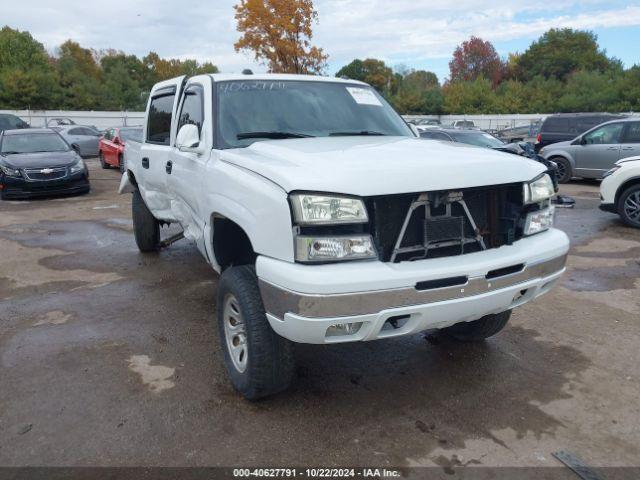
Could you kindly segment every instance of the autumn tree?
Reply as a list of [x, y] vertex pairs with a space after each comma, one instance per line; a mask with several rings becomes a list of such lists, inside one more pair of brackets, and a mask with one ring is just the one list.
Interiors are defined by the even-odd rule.
[[477, 37], [473, 36], [468, 40], [464, 42], [455, 49], [452, 59], [449, 64], [451, 82], [464, 81], [473, 81], [483, 77], [489, 80], [495, 88], [500, 82], [504, 74], [505, 67], [492, 44]]
[[240, 3], [234, 6], [237, 29], [242, 35], [234, 45], [236, 51], [252, 51], [255, 59], [266, 64], [270, 72], [302, 74], [321, 74], [326, 67], [327, 56], [322, 49], [311, 45], [312, 31], [312, 24], [317, 21], [318, 14], [314, 8], [312, 0], [240, 0]]

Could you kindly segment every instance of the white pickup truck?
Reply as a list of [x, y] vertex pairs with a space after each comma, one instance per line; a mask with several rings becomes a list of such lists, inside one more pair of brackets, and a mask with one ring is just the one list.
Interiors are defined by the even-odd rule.
[[481, 340], [497, 333], [506, 325], [512, 309], [549, 291], [564, 271], [569, 242], [565, 233], [552, 228], [554, 187], [542, 164], [486, 149], [417, 138], [413, 131], [374, 89], [358, 81], [313, 76], [212, 74], [177, 78], [154, 85], [148, 102], [142, 143], [127, 142], [121, 192], [131, 192], [135, 239], [141, 252], [159, 251], [161, 226], [177, 222], [220, 276], [217, 297], [217, 319], [226, 367], [234, 387], [250, 400], [285, 390], [294, 376], [292, 342], [323, 344], [376, 340], [438, 328], [460, 341]]

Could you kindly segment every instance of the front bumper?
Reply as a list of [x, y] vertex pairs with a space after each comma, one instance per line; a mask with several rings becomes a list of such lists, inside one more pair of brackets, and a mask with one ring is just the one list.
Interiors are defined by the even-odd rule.
[[[563, 272], [569, 245], [567, 235], [557, 230], [551, 230], [500, 248], [459, 256], [393, 264], [378, 262], [353, 262], [342, 264], [308, 266], [283, 262], [263, 257], [258, 257], [257, 268], [260, 288], [268, 320], [277, 333], [293, 341], [304, 343], [329, 343], [370, 340], [412, 333], [433, 328], [443, 328], [460, 322], [475, 320], [485, 315], [511, 309], [548, 292]], [[329, 326], [348, 323], [362, 323], [358, 331], [350, 335], [327, 336]]]
[[0, 190], [3, 199], [22, 199], [60, 195], [79, 194], [88, 192], [90, 188], [89, 180], [86, 174], [81, 173], [71, 176], [67, 176], [61, 179], [46, 181], [29, 181], [22, 178], [4, 177], [0, 183]]

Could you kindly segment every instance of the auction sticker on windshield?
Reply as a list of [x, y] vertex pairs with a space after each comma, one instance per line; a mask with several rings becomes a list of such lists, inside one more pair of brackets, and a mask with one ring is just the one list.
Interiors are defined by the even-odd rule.
[[372, 90], [364, 88], [352, 87], [345, 87], [355, 101], [359, 104], [364, 105], [371, 105], [382, 106], [382, 104], [376, 96]]

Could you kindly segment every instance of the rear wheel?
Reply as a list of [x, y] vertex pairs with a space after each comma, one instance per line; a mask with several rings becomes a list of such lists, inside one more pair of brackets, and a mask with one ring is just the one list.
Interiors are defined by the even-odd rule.
[[250, 401], [277, 393], [288, 388], [292, 380], [294, 372], [294, 364], [292, 342], [278, 335], [271, 327], [267, 319], [259, 289], [254, 267], [250, 265], [242, 265], [228, 268], [222, 273], [219, 284], [217, 298], [217, 317], [220, 342], [223, 348], [225, 366], [232, 383], [236, 390]]
[[102, 151], [100, 151], [99, 154], [99, 158], [100, 164], [103, 169], [109, 169], [110, 167], [105, 161]]
[[568, 183], [572, 179], [573, 175], [572, 168], [570, 162], [566, 158], [562, 157], [553, 157], [549, 159], [556, 163], [558, 168], [557, 172], [558, 182], [562, 184]]
[[138, 190], [133, 193], [132, 204], [132, 213], [135, 239], [138, 247], [141, 252], [151, 252], [159, 250], [160, 244], [160, 226], [158, 221], [152, 214], [146, 205]]
[[624, 223], [635, 228], [640, 228], [640, 184], [634, 185], [626, 189], [619, 197], [617, 208], [619, 214]]
[[475, 321], [459, 323], [443, 329], [444, 333], [458, 340], [467, 342], [480, 341], [490, 337], [501, 331], [506, 325], [511, 315], [511, 309], [497, 314], [487, 315]]

